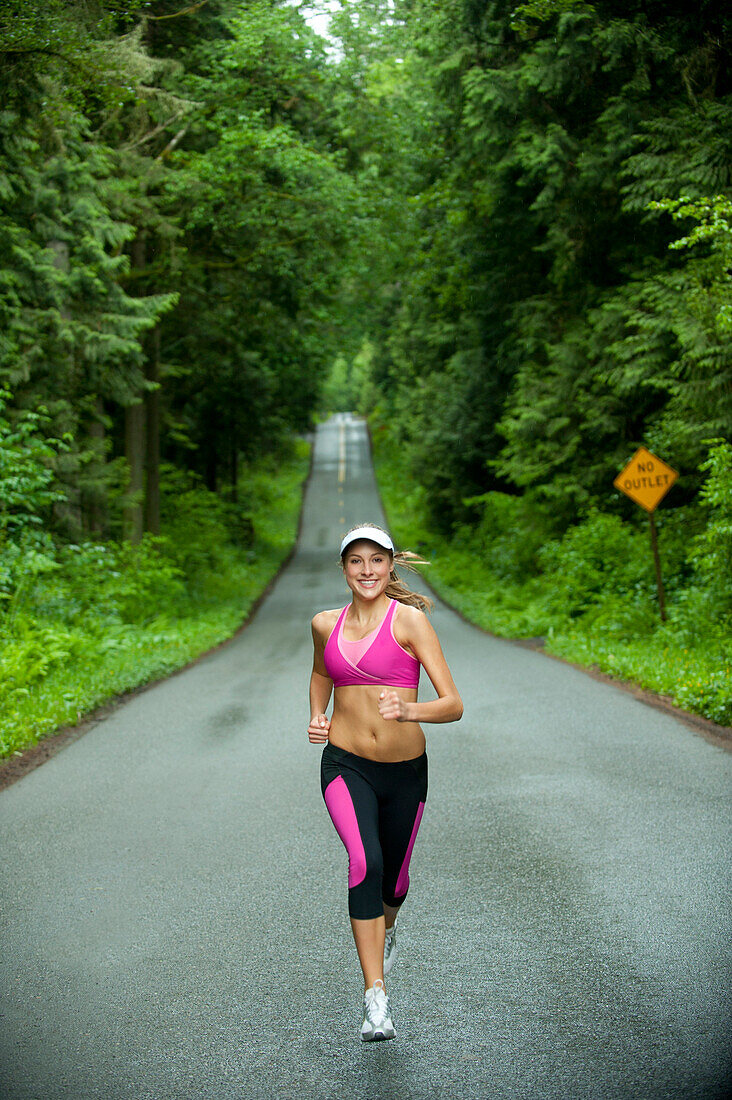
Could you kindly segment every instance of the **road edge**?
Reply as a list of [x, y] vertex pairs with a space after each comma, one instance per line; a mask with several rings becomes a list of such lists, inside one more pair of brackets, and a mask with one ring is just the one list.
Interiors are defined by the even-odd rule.
[[[670, 698], [643, 687], [636, 682], [615, 677], [603, 672], [596, 666], [583, 665], [546, 651], [542, 639], [524, 639], [507, 637], [495, 634], [473, 621], [436, 591], [424, 574], [420, 573], [421, 579], [438, 601], [448, 608], [464, 622], [485, 635], [524, 649], [529, 649], [551, 659], [572, 667], [596, 680], [610, 685], [633, 696], [641, 702], [674, 717], [712, 744], [732, 753], [732, 727], [723, 726], [701, 716], [684, 710], [675, 705]], [[375, 470], [371, 425], [364, 419], [375, 483], [383, 515], [389, 524], [389, 519]]]
[[307, 433], [311, 443], [308, 471], [303, 481], [297, 527], [292, 545], [275, 572], [259, 595], [254, 600], [241, 623], [229, 637], [204, 651], [177, 669], [123, 693], [112, 697], [88, 713], [78, 722], [68, 726], [63, 726], [43, 736], [39, 741], [16, 756], [0, 759], [0, 794], [69, 745], [78, 740], [106, 719], [128, 701], [161, 683], [186, 671], [214, 653], [233, 642], [250, 624], [261, 606], [294, 556], [302, 533], [305, 497], [311, 480], [314, 463], [314, 433]]

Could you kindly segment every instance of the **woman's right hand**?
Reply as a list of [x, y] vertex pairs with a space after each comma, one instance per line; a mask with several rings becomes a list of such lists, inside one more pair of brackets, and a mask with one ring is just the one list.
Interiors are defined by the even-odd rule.
[[319, 714], [312, 717], [308, 729], [308, 738], [311, 743], [320, 744], [327, 743], [330, 726], [330, 722], [325, 714]]

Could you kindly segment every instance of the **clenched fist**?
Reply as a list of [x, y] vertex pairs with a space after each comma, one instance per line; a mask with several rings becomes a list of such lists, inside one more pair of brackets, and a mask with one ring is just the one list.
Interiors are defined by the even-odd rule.
[[395, 720], [401, 722], [410, 721], [410, 703], [406, 702], [393, 690], [385, 690], [380, 693], [378, 703], [379, 713], [384, 720]]
[[328, 742], [330, 726], [330, 722], [325, 714], [318, 714], [311, 718], [308, 729], [308, 735], [310, 743], [320, 744]]

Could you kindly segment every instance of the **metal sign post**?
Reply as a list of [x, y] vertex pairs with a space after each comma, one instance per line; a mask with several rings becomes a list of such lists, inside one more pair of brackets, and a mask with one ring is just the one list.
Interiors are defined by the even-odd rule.
[[678, 473], [642, 446], [614, 481], [613, 485], [646, 510], [649, 514], [651, 543], [657, 582], [657, 588], [661, 620], [666, 622], [665, 597], [662, 578], [656, 527], [653, 513], [660, 502], [678, 478]]
[[649, 512], [651, 542], [655, 568], [657, 584], [657, 589], [661, 621], [666, 622], [665, 596], [662, 578], [656, 528], [653, 512]]

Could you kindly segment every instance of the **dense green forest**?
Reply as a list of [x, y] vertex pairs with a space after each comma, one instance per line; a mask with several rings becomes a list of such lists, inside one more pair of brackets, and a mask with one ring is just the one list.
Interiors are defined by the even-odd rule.
[[[362, 0], [332, 5], [328, 37], [315, 33], [311, 6], [267, 0], [0, 0], [0, 695], [0, 750], [7, 754], [114, 693], [160, 673], [204, 647], [230, 632], [290, 546], [307, 459], [301, 437], [319, 413], [347, 407], [369, 416], [385, 501], [396, 532], [434, 556], [434, 582], [479, 622], [504, 634], [547, 636], [555, 651], [642, 681], [719, 722], [732, 723], [732, 306], [732, 79], [730, 22], [719, 3], [535, 1], [524, 4], [460, 0]], [[668, 623], [659, 624], [645, 513], [612, 489], [613, 477], [642, 443], [681, 473], [657, 517], [669, 608]]]
[[[433, 558], [429, 576], [441, 593], [473, 620], [504, 635], [545, 638], [547, 650], [662, 691], [690, 710], [732, 725], [732, 203], [732, 81], [730, 21], [719, 4], [538, 1], [520, 4], [438, 0], [395, 7], [388, 34], [375, 8], [372, 22], [345, 55], [361, 98], [361, 133], [375, 135], [362, 160], [382, 180], [390, 253], [380, 241], [373, 254], [369, 335], [357, 356], [337, 360], [327, 393], [370, 416], [382, 492], [395, 533]], [[614, 489], [612, 481], [642, 443], [681, 474], [656, 518], [669, 606], [668, 621], [661, 624], [646, 513]]]
[[112, 694], [164, 672], [232, 633], [292, 542], [307, 459], [296, 435], [308, 427], [319, 385], [337, 346], [342, 256], [358, 220], [359, 197], [334, 151], [324, 47], [293, 8], [272, 3], [4, 2], [0, 3], [0, 77], [5, 94], [0, 119], [0, 279], [0, 741], [6, 754]]

